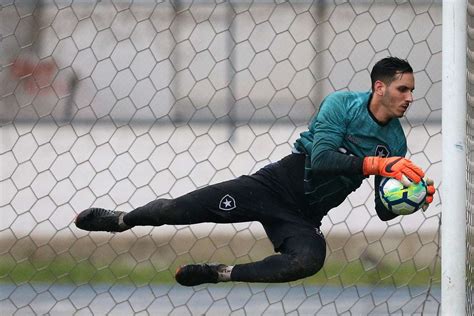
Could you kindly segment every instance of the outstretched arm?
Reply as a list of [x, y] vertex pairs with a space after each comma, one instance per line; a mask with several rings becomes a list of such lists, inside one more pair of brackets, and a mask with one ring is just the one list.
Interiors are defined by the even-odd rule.
[[337, 151], [331, 150], [327, 150], [312, 159], [312, 171], [318, 174], [329, 175], [362, 175], [363, 171], [363, 158], [349, 155]]

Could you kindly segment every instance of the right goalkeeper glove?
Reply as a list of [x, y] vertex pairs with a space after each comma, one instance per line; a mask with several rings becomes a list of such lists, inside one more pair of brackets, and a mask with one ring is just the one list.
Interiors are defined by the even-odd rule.
[[424, 205], [422, 207], [424, 212], [425, 211], [426, 211], [429, 206], [432, 202], [434, 198], [434, 193], [435, 195], [436, 190], [434, 186], [434, 181], [431, 179], [426, 177], [425, 182], [427, 186], [427, 196], [426, 196]]
[[367, 176], [368, 175], [379, 175], [384, 177], [388, 177], [395, 178], [400, 181], [406, 186], [410, 186], [410, 182], [407, 177], [412, 181], [417, 183], [421, 180], [424, 175], [423, 170], [414, 164], [409, 160], [403, 157], [388, 157], [386, 158], [374, 156], [364, 157], [363, 164], [363, 174]]

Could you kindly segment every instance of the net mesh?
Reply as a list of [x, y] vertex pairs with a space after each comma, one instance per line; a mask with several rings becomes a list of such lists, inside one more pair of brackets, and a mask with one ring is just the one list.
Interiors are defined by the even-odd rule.
[[188, 226], [140, 227], [120, 234], [88, 233], [76, 229], [72, 221], [78, 212], [92, 206], [128, 211], [159, 197], [176, 197], [197, 188], [253, 172], [270, 162], [276, 161], [291, 152], [292, 144], [328, 93], [338, 90], [367, 90], [370, 86], [369, 70], [376, 60], [391, 55], [408, 59], [414, 68], [416, 81], [415, 100], [402, 121], [409, 145], [409, 157], [440, 185], [441, 173], [441, 5], [439, 1], [225, 1], [92, 1], [64, 0], [24, 1], [4, 0], [0, 2], [0, 109], [1, 131], [0, 154], [0, 309], [7, 314], [95, 314], [209, 315], [394, 314], [438, 314], [440, 304], [439, 231], [439, 193], [429, 210], [382, 223], [374, 212], [372, 179], [363, 183], [362, 187], [325, 218], [322, 229], [327, 239], [328, 253], [325, 266], [315, 277], [280, 285], [233, 283], [216, 286], [181, 287], [172, 279], [175, 268], [183, 263], [215, 261], [230, 264], [260, 260], [274, 252], [259, 223], [218, 225], [210, 223]]

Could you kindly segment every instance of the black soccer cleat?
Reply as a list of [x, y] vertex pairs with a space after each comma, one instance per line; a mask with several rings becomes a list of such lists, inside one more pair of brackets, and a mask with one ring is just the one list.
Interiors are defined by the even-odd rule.
[[209, 264], [192, 264], [179, 267], [176, 272], [175, 277], [176, 281], [180, 284], [184, 286], [192, 286], [199, 285], [205, 283], [216, 283], [220, 282], [219, 278], [219, 274], [224, 273], [227, 267], [226, 265], [222, 264], [214, 263]]
[[88, 231], [97, 231], [118, 232], [122, 232], [133, 227], [126, 225], [123, 221], [123, 217], [126, 213], [125, 212], [108, 210], [100, 208], [90, 208], [83, 211], [76, 217], [75, 222], [76, 227]]

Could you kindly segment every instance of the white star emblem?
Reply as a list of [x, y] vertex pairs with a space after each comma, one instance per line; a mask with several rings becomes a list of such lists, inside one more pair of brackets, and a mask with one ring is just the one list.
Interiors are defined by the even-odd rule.
[[226, 199], [224, 202], [223, 201], [225, 207], [228, 208], [231, 206], [232, 202], [231, 201]]
[[375, 152], [376, 156], [383, 157], [388, 157], [390, 152], [384, 145], [377, 145]]
[[234, 198], [228, 194], [227, 194], [220, 200], [219, 205], [219, 209], [223, 210], [224, 211], [229, 211], [235, 208], [236, 208], [236, 202]]

